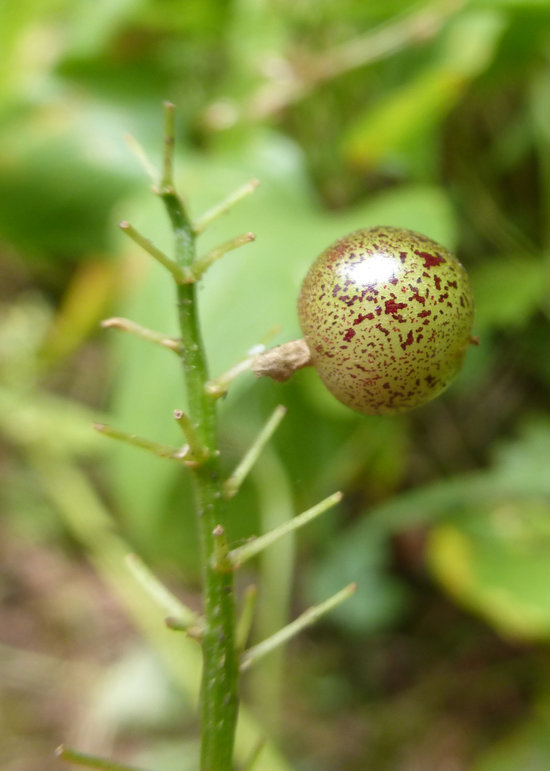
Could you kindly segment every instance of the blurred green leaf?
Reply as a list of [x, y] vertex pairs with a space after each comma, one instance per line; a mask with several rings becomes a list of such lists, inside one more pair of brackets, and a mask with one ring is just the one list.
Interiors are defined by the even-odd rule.
[[131, 22], [136, 10], [136, 3], [131, 0], [96, 0], [92, 3], [72, 4], [63, 20], [68, 31], [65, 41], [66, 47], [63, 54], [67, 57], [82, 57], [100, 54], [111, 41], [114, 35], [123, 28], [125, 23]]
[[191, 700], [186, 698], [169, 678], [161, 660], [149, 649], [130, 647], [119, 658], [103, 671], [101, 678], [97, 681], [90, 707], [89, 719], [98, 732], [110, 731], [120, 735], [127, 729], [142, 730], [149, 728], [173, 727], [181, 725], [181, 720], [186, 718], [189, 723], [194, 719], [194, 706]]
[[3, 126], [0, 148], [0, 236], [29, 255], [60, 257], [73, 260], [84, 254], [109, 251], [112, 247], [112, 210], [116, 201], [139, 181], [141, 176], [122, 138], [129, 127], [120, 113], [104, 105], [74, 101], [70, 103], [52, 102], [41, 109], [16, 113]]
[[457, 100], [463, 88], [463, 79], [455, 73], [438, 70], [422, 74], [402, 88], [386, 97], [363, 114], [344, 139], [344, 156], [353, 166], [368, 169], [387, 159], [399, 165], [403, 165], [411, 145], [427, 135], [439, 118], [448, 111]]
[[550, 512], [550, 505], [547, 501], [519, 500], [502, 502], [490, 507], [474, 507], [433, 528], [428, 539], [427, 552], [428, 563], [435, 577], [458, 602], [484, 617], [503, 634], [518, 639], [533, 640], [550, 636]]
[[[392, 498], [372, 508], [368, 514], [335, 537], [328, 553], [314, 570], [314, 591], [334, 590], [338, 580], [345, 580], [354, 571], [361, 576], [367, 590], [376, 581], [380, 596], [373, 600], [372, 615], [360, 604], [363, 592], [350, 602], [349, 619], [343, 606], [337, 617], [344, 625], [384, 623], [384, 612], [397, 612], [401, 587], [387, 575], [388, 538], [394, 533], [429, 524], [435, 534], [441, 533], [438, 548], [437, 576], [452, 594], [471, 608], [474, 602], [471, 598], [475, 590], [475, 608], [499, 628], [509, 633], [537, 636], [550, 631], [550, 602], [547, 587], [550, 580], [550, 528], [549, 522], [550, 477], [547, 472], [547, 460], [550, 455], [550, 427], [547, 422], [533, 421], [525, 426], [523, 435], [499, 448], [491, 468], [486, 471], [459, 476], [420, 487]], [[503, 610], [499, 604], [498, 592], [490, 593], [491, 582], [498, 580], [502, 582]], [[497, 528], [506, 516], [515, 526], [502, 534]], [[474, 582], [478, 562], [482, 564], [484, 573]], [[486, 590], [490, 596], [485, 602], [482, 593]], [[474, 526], [481, 522], [479, 533]], [[502, 575], [497, 572], [502, 564]]]
[[501, 255], [498, 259], [486, 260], [473, 270], [471, 276], [476, 306], [476, 324], [481, 330], [494, 328], [508, 330], [524, 327], [529, 321], [532, 315], [540, 309], [546, 294], [546, 281], [547, 269], [543, 261], [527, 258], [506, 258]]
[[84, 457], [99, 454], [100, 438], [92, 429], [93, 420], [97, 418], [97, 414], [77, 403], [68, 399], [46, 394], [34, 395], [31, 399], [28, 392], [24, 394], [16, 394], [0, 388], [0, 410], [2, 414], [0, 421], [0, 428], [14, 445], [23, 447], [42, 448], [44, 452], [61, 456], [79, 455]]
[[380, 527], [392, 532], [404, 528], [434, 522], [465, 508], [509, 497], [550, 497], [550, 477], [547, 473], [547, 461], [550, 451], [550, 427], [544, 416], [526, 421], [518, 438], [506, 442], [495, 449], [493, 464], [486, 470], [459, 475], [408, 491], [374, 508], [369, 515], [370, 526]]
[[308, 574], [308, 590], [311, 601], [320, 602], [334, 593], [350, 582], [356, 582], [358, 587], [354, 595], [331, 613], [330, 620], [342, 626], [350, 632], [372, 633], [393, 623], [402, 614], [407, 602], [407, 592], [404, 584], [389, 575], [390, 548], [389, 543], [383, 534], [373, 529], [361, 539], [357, 538], [353, 528], [349, 531], [340, 534], [328, 553], [316, 560]]
[[[153, 739], [148, 749], [139, 753], [135, 762], [139, 764], [139, 767], [164, 769], [162, 771], [195, 771], [200, 760], [200, 750], [198, 741], [188, 740], [157, 740]], [[272, 771], [278, 771], [276, 766]]]
[[8, 107], [20, 99], [22, 94], [27, 94], [43, 83], [60, 49], [60, 40], [56, 32], [55, 20], [70, 5], [70, 0], [23, 0], [15, 3], [3, 2], [1, 8], [0, 41], [0, 116], [7, 103]]
[[498, 14], [487, 11], [474, 11], [464, 15], [459, 14], [449, 27], [444, 37], [439, 61], [435, 61], [381, 98], [377, 104], [368, 106], [358, 118], [344, 139], [344, 157], [354, 165], [368, 170], [386, 158], [402, 160], [411, 152], [411, 146], [418, 152], [432, 131], [456, 103], [470, 80], [484, 70], [490, 62], [505, 23]]

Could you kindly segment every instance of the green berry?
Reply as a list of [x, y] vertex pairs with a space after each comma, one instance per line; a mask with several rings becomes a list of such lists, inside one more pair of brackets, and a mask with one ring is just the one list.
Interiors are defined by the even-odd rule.
[[459, 370], [469, 343], [474, 309], [472, 292], [466, 271], [453, 254], [433, 240], [413, 231], [392, 227], [375, 227], [356, 231], [338, 240], [321, 254], [311, 267], [303, 282], [298, 301], [298, 310], [300, 325], [314, 365], [328, 390], [345, 405], [367, 414], [390, 414], [412, 409], [434, 398], [448, 386]]

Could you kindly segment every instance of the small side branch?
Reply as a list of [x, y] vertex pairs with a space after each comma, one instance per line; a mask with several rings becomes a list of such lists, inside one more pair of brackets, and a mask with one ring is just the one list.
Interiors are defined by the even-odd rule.
[[259, 184], [259, 180], [253, 179], [240, 187], [228, 196], [222, 201], [207, 211], [193, 223], [193, 231], [195, 235], [199, 235], [214, 221], [222, 215], [228, 212], [234, 206], [249, 195], [254, 192]]
[[257, 460], [262, 450], [270, 439], [286, 414], [287, 410], [284, 406], [278, 405], [257, 437], [238, 465], [230, 476], [225, 482], [223, 486], [224, 495], [228, 498], [233, 497], [238, 491], [244, 480]]
[[187, 465], [192, 465], [194, 461], [187, 446], [180, 448], [164, 445], [140, 436], [122, 431], [106, 424], [98, 423], [94, 423], [93, 428], [107, 437], [118, 440], [131, 445], [148, 451], [160, 457], [179, 461]]
[[240, 235], [221, 244], [195, 260], [192, 266], [192, 275], [195, 281], [199, 280], [212, 264], [220, 259], [228, 252], [255, 240], [255, 233], [248, 232], [244, 234]]
[[61, 744], [55, 751], [56, 756], [61, 759], [70, 763], [84, 767], [98, 769], [103, 769], [103, 771], [144, 771], [136, 767], [114, 762], [107, 759], [79, 752]]
[[341, 501], [343, 497], [342, 492], [336, 492], [319, 503], [280, 526], [261, 536], [253, 539], [241, 546], [234, 549], [229, 552], [229, 558], [235, 568], [240, 567], [243, 563], [256, 556], [262, 551], [270, 546], [282, 537], [304, 526], [323, 513]]
[[190, 636], [197, 637], [198, 631], [203, 629], [204, 624], [202, 617], [184, 604], [158, 579], [141, 559], [135, 554], [128, 554], [125, 561], [132, 575], [145, 591], [170, 619], [169, 627], [184, 631], [194, 631]]
[[192, 283], [194, 279], [189, 272], [183, 269], [183, 267], [166, 255], [159, 249], [148, 239], [142, 235], [127, 221], [122, 221], [119, 225], [121, 230], [145, 251], [171, 273], [176, 283], [181, 284], [188, 283]]
[[163, 334], [140, 325], [128, 319], [121, 317], [112, 317], [102, 321], [100, 325], [104, 328], [115, 328], [129, 333], [142, 339], [173, 351], [179, 355], [182, 355], [182, 345], [180, 340], [176, 338], [163, 335]]
[[248, 354], [244, 357], [228, 370], [214, 379], [208, 381], [205, 387], [206, 392], [211, 396], [215, 398], [220, 398], [226, 394], [231, 383], [242, 374], [251, 370], [258, 356], [264, 353], [267, 343], [275, 336], [280, 333], [280, 328], [276, 326], [270, 330], [259, 343], [249, 350]]
[[154, 184], [157, 178], [157, 172], [154, 166], [140, 142], [131, 134], [127, 133], [125, 136], [126, 143], [131, 151], [137, 159], [151, 181]]
[[188, 284], [195, 282], [190, 269], [195, 257], [195, 238], [186, 207], [175, 189], [174, 178], [175, 119], [175, 106], [170, 102], [164, 102], [164, 142], [163, 173], [158, 187], [153, 188], [154, 192], [161, 198], [165, 207], [173, 229], [175, 262], [180, 270], [183, 277], [179, 282], [175, 276], [177, 283]]
[[319, 604], [309, 608], [292, 622], [284, 627], [267, 639], [245, 651], [241, 659], [241, 671], [247, 670], [256, 662], [300, 633], [306, 628], [314, 624], [322, 617], [346, 600], [356, 591], [357, 587], [356, 583], [351, 583], [330, 598]]
[[242, 359], [236, 364], [220, 376], [215, 379], [208, 381], [205, 386], [206, 393], [216, 399], [225, 396], [228, 391], [230, 383], [242, 374], [251, 370], [255, 359], [257, 355], [251, 355]]

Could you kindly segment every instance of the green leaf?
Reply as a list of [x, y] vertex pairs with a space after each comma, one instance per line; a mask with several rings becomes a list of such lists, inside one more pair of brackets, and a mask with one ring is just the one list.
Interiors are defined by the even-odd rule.
[[390, 548], [388, 539], [380, 532], [373, 528], [363, 528], [360, 538], [353, 527], [346, 533], [339, 535], [333, 548], [310, 568], [308, 579], [309, 594], [313, 602], [319, 602], [331, 595], [347, 582], [356, 582], [358, 588], [354, 595], [331, 613], [331, 620], [352, 632], [369, 633], [388, 626], [400, 616], [406, 604], [407, 593], [403, 584], [389, 575]]
[[71, 258], [111, 249], [113, 244], [112, 209], [116, 201], [142, 179], [139, 171], [123, 141], [128, 125], [122, 114], [103, 105], [73, 101], [69, 105], [59, 100], [37, 109], [19, 113], [3, 124], [0, 146], [0, 236], [31, 255], [43, 256], [51, 254]]
[[550, 476], [548, 472], [548, 459], [550, 455], [550, 424], [547, 416], [542, 414], [530, 416], [523, 425], [521, 434], [516, 440], [503, 443], [497, 446], [494, 453], [494, 475], [497, 482], [504, 494], [519, 495], [529, 495], [550, 496]]
[[193, 705], [169, 679], [160, 659], [148, 649], [132, 647], [124, 651], [122, 655], [102, 672], [101, 677], [97, 678], [90, 710], [90, 717], [97, 730], [120, 732], [130, 729], [143, 731], [147, 729], [173, 727], [180, 724], [181, 718], [193, 719]]
[[507, 259], [502, 257], [485, 261], [472, 271], [471, 279], [476, 300], [476, 323], [481, 330], [495, 328], [499, 329], [520, 328], [525, 325], [533, 314], [539, 310], [546, 295], [545, 285], [547, 273], [547, 268], [542, 260], [516, 257]]
[[439, 70], [424, 73], [393, 92], [376, 105], [369, 107], [368, 111], [361, 116], [345, 138], [343, 149], [346, 160], [355, 166], [367, 169], [371, 168], [385, 159], [403, 160], [410, 144], [421, 136], [425, 137], [439, 117], [446, 113], [457, 100], [461, 93], [464, 85], [463, 78], [451, 73]]
[[392, 533], [410, 527], [437, 522], [468, 507], [485, 506], [504, 498], [550, 497], [550, 476], [547, 472], [547, 459], [550, 454], [550, 426], [545, 416], [533, 417], [525, 423], [519, 436], [515, 439], [496, 447], [491, 467], [484, 471], [477, 471], [441, 480], [406, 492], [375, 507], [370, 511], [368, 527], [375, 525]]
[[442, 40], [441, 50], [438, 58], [434, 58], [424, 70], [411, 73], [404, 83], [392, 90], [377, 103], [364, 110], [343, 140], [343, 156], [351, 163], [362, 168], [371, 168], [383, 160], [404, 162], [412, 153], [412, 148], [417, 152], [426, 150], [427, 141], [433, 130], [456, 103], [470, 81], [486, 68], [492, 59], [505, 23], [498, 13], [482, 10], [458, 16], [449, 26]]
[[543, 500], [518, 499], [505, 501], [486, 507], [474, 507], [433, 528], [428, 539], [427, 554], [428, 564], [436, 579], [462, 605], [483, 617], [505, 636], [528, 640], [550, 637], [550, 527], [550, 504]]

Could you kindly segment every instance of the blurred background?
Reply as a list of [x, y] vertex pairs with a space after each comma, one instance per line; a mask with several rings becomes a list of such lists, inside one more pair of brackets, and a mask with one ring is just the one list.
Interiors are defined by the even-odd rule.
[[100, 331], [99, 320], [115, 313], [174, 335], [173, 289], [167, 276], [118, 232], [117, 223], [124, 218], [162, 247], [171, 245], [163, 211], [126, 135], [136, 137], [157, 166], [161, 157], [163, 99], [177, 104], [177, 179], [194, 217], [249, 179], [260, 178], [260, 188], [200, 239], [203, 249], [250, 229], [258, 239], [211, 268], [200, 294], [203, 327], [213, 375], [225, 370], [278, 326], [274, 344], [298, 336], [294, 298], [310, 262], [337, 237], [358, 228], [383, 223], [417, 229], [455, 250], [473, 278], [480, 346], [469, 351], [459, 380], [438, 400], [403, 417], [371, 418], [353, 414], [325, 392], [313, 371], [301, 371], [285, 386], [243, 375], [221, 405], [221, 445], [229, 471], [278, 402], [290, 412], [230, 510], [229, 531], [234, 542], [281, 522], [339, 488], [345, 501], [292, 541], [272, 550], [238, 582], [258, 582], [260, 599], [253, 639], [260, 640], [295, 614], [354, 579], [360, 587], [352, 600], [246, 677], [244, 743], [265, 732], [276, 741], [261, 753], [257, 769], [277, 771], [535, 771], [550, 768], [550, 328], [550, 0], [339, 0], [7, 0], [0, 4], [0, 643], [0, 765], [8, 771], [60, 768], [52, 752], [61, 741], [157, 771], [196, 769], [196, 649], [163, 627], [161, 612], [149, 603], [121, 558], [133, 549], [188, 603], [198, 608], [198, 566], [189, 487], [176, 466], [95, 435], [90, 426], [97, 419], [169, 444], [180, 441], [171, 411], [186, 406], [176, 357], [111, 329]]

